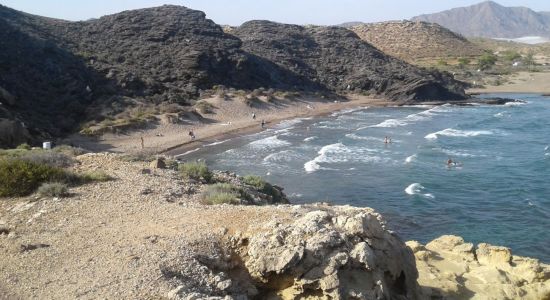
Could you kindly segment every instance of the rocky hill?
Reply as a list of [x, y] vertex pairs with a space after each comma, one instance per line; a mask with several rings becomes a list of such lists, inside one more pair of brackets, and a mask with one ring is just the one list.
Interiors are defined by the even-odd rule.
[[283, 24], [267, 21], [250, 21], [237, 28], [233, 33], [243, 41], [243, 49], [256, 55], [275, 62], [283, 68], [287, 69], [301, 77], [307, 78], [330, 90], [339, 92], [350, 91], [360, 92], [367, 91], [395, 100], [412, 101], [423, 99], [458, 99], [464, 97], [460, 85], [448, 75], [440, 73], [426, 71], [413, 66], [385, 54], [362, 40], [353, 32], [341, 27], [331, 27], [303, 26]]
[[439, 24], [453, 31], [469, 37], [508, 38], [517, 38], [527, 36], [535, 36], [550, 37], [550, 14], [546, 12], [539, 13], [525, 7], [505, 7], [492, 1], [486, 1], [476, 5], [448, 10], [438, 13], [418, 16], [412, 19], [414, 21], [424, 21]]
[[363, 24], [349, 28], [353, 31], [360, 37], [385, 53], [404, 60], [414, 64], [419, 60], [445, 58], [470, 57], [474, 57], [482, 54], [483, 50], [461, 36], [437, 24], [424, 22], [398, 21], [387, 22]]
[[[174, 103], [186, 106], [194, 103], [202, 91], [221, 85], [237, 89], [252, 90], [260, 87], [286, 90], [333, 93], [345, 90], [348, 85], [355, 90], [366, 90], [384, 95], [395, 100], [431, 99], [435, 98], [456, 99], [465, 98], [461, 85], [445, 75], [428, 73], [388, 57], [360, 40], [350, 31], [343, 29], [303, 29], [327, 49], [321, 53], [319, 47], [312, 45], [326, 64], [321, 68], [316, 58], [304, 60], [295, 45], [286, 44], [282, 50], [269, 36], [255, 34], [253, 39], [247, 38], [244, 45], [242, 40], [236, 36], [225, 33], [221, 27], [205, 17], [205, 13], [178, 6], [166, 6], [130, 11], [83, 22], [71, 22], [30, 15], [0, 6], [0, 38], [2, 49], [0, 53], [0, 124], [3, 133], [0, 137], [0, 147], [12, 146], [33, 136], [58, 136], [78, 129], [83, 122], [110, 118], [135, 107]], [[279, 63], [274, 56], [251, 50], [262, 49], [268, 45], [273, 48], [268, 51], [284, 53], [286, 62], [301, 61], [300, 65]], [[358, 57], [366, 58], [359, 69], [352, 65]], [[244, 33], [253, 22], [239, 30]]]

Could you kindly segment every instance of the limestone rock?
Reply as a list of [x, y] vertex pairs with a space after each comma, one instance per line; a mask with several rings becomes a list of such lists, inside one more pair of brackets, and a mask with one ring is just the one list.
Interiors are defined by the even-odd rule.
[[251, 238], [244, 258], [246, 267], [253, 279], [260, 284], [260, 290], [267, 290], [265, 296], [277, 296], [283, 299], [297, 299], [306, 295], [321, 295], [328, 299], [348, 299], [353, 296], [357, 299], [376, 299], [377, 295], [385, 299], [404, 298], [415, 299], [417, 292], [416, 278], [417, 274], [411, 252], [400, 240], [384, 229], [384, 224], [379, 215], [371, 210], [363, 209], [332, 208], [326, 210], [312, 211], [288, 225], [283, 225]]
[[423, 246], [417, 242], [407, 242], [408, 246], [413, 250], [416, 258], [416, 263], [420, 276], [418, 281], [422, 288], [423, 298], [465, 299], [550, 299], [550, 266], [542, 263], [535, 259], [513, 256], [509, 248], [494, 246], [487, 244], [479, 244], [475, 249], [471, 243], [465, 243], [461, 237], [453, 236], [443, 236]]
[[151, 162], [149, 166], [153, 169], [164, 169], [166, 168], [166, 164], [164, 159], [162, 158], [157, 158]]

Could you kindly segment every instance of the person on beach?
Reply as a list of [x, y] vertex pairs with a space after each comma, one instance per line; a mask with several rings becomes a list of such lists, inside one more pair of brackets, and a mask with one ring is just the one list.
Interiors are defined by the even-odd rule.
[[262, 129], [265, 128], [265, 120], [262, 120], [261, 123], [261, 127]]
[[193, 131], [194, 130], [190, 130], [188, 134], [190, 136], [191, 140], [195, 140], [196, 137]]
[[252, 119], [255, 120], [256, 119], [256, 115], [254, 112], [252, 115]]
[[141, 149], [144, 149], [144, 140], [143, 136], [140, 137], [141, 145]]

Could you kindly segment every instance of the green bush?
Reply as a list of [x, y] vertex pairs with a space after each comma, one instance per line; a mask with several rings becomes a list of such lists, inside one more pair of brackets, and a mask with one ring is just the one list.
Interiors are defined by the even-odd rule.
[[282, 199], [282, 195], [280, 191], [274, 187], [269, 183], [259, 176], [252, 175], [248, 175], [243, 178], [244, 183], [253, 187], [259, 191], [265, 194], [272, 196], [272, 199], [273, 203], [277, 203], [281, 201]]
[[89, 172], [79, 175], [80, 181], [84, 183], [95, 182], [105, 182], [113, 180], [113, 177], [112, 177], [105, 172], [100, 170], [96, 170], [96, 171]]
[[242, 190], [235, 186], [231, 184], [225, 183], [219, 183], [207, 186], [205, 190], [202, 195], [201, 200], [203, 204], [211, 205], [224, 204], [238, 204], [241, 202]]
[[43, 182], [70, 182], [74, 180], [74, 176], [60, 168], [48, 165], [20, 159], [0, 159], [0, 197], [25, 196], [34, 192]]
[[198, 180], [203, 179], [208, 182], [212, 179], [212, 175], [207, 166], [205, 162], [189, 162], [179, 165], [178, 169], [183, 178], [190, 179]]
[[480, 69], [484, 70], [488, 69], [496, 64], [497, 58], [496, 56], [491, 53], [485, 52], [478, 60], [478, 64], [480, 68]]
[[16, 149], [25, 150], [31, 150], [31, 146], [26, 143], [24, 143], [19, 145], [18, 145]]
[[74, 160], [70, 157], [62, 153], [50, 151], [51, 150], [37, 150], [35, 151], [30, 151], [23, 153], [20, 157], [21, 159], [39, 164], [45, 164], [50, 166], [55, 167], [63, 168], [68, 167], [74, 164]]
[[67, 184], [59, 182], [54, 182], [52, 183], [43, 183], [38, 189], [38, 193], [43, 196], [46, 197], [64, 197], [68, 195], [68, 188]]
[[248, 185], [252, 186], [259, 190], [263, 190], [265, 189], [267, 184], [268, 184], [262, 177], [253, 175], [248, 175], [243, 178], [243, 182]]

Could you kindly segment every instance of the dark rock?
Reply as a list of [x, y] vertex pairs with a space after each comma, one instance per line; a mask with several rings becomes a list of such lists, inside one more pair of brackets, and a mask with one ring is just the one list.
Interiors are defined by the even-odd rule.
[[267, 21], [249, 21], [233, 31], [235, 35], [241, 38], [243, 42], [243, 49], [274, 62], [300, 76], [305, 77], [331, 91], [344, 92], [351, 90], [368, 91], [385, 96], [390, 99], [406, 101], [417, 100], [457, 100], [466, 98], [462, 84], [456, 81], [449, 75], [433, 71], [423, 70], [386, 55], [362, 40], [353, 32], [347, 29], [339, 27], [306, 27], [278, 23]]
[[21, 253], [38, 249], [44, 248], [48, 248], [51, 246], [47, 244], [38, 243], [40, 244], [22, 244], [20, 247], [20, 251]]
[[150, 163], [150, 168], [155, 169], [164, 169], [166, 168], [166, 164], [163, 158], [156, 158], [155, 160]]

